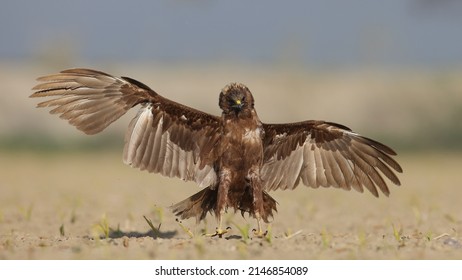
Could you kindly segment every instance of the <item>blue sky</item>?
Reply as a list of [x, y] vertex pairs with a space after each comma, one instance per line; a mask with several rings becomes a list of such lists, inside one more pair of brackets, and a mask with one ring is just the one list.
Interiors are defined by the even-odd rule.
[[59, 1], [47, 0], [38, 1], [6, 0], [0, 10], [0, 59], [30, 59], [47, 52], [62, 48], [81, 60], [138, 61], [158, 61], [171, 62], [194, 61], [249, 61], [253, 63], [269, 63], [287, 60], [314, 67], [345, 67], [372, 64], [390, 66], [459, 66], [462, 61], [462, 1], [450, 0], [380, 0], [259, 1], [169, 0], [151, 1], [147, 0], [131, 1], [101, 1], [89, 0], [77, 1], [63, 0]]

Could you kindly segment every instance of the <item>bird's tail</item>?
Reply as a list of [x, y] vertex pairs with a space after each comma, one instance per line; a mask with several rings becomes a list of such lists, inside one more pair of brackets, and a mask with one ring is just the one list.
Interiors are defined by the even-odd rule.
[[[215, 212], [217, 201], [217, 188], [212, 189], [211, 187], [208, 187], [180, 202], [170, 207], [175, 215], [182, 219], [187, 219], [193, 217], [195, 217], [198, 222], [204, 219], [208, 213], [214, 214]], [[248, 188], [241, 198], [240, 202], [233, 205], [236, 210], [240, 210], [242, 215], [247, 212], [251, 216], [255, 217], [255, 213], [253, 203], [253, 198], [250, 192], [250, 188]], [[275, 199], [271, 197], [265, 190], [263, 193], [263, 213], [260, 214], [264, 222], [268, 223], [269, 219], [273, 217], [273, 211], [277, 213], [277, 203]]]
[[[263, 213], [259, 213], [264, 222], [269, 223], [271, 218], [274, 216], [273, 211], [277, 213], [277, 201], [273, 198], [264, 190], [262, 194], [263, 200]], [[256, 218], [254, 206], [250, 188], [247, 188], [239, 204], [238, 208], [241, 212], [242, 217], [247, 212], [252, 217]]]
[[175, 215], [182, 219], [187, 219], [193, 217], [195, 217], [198, 222], [205, 218], [208, 212], [212, 213], [216, 207], [217, 195], [217, 188], [212, 189], [211, 187], [208, 187], [180, 202], [170, 207]]

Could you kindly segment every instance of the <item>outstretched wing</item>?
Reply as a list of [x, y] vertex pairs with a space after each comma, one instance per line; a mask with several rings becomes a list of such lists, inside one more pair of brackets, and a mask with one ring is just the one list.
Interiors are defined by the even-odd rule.
[[266, 190], [287, 189], [294, 189], [302, 181], [304, 185], [315, 188], [321, 187], [334, 187], [348, 190], [352, 188], [363, 193], [363, 187], [367, 188], [374, 196], [378, 196], [377, 186], [385, 195], [389, 196], [389, 190], [382, 174], [397, 186], [401, 184], [394, 172], [402, 172], [400, 165], [391, 157], [397, 154], [390, 148], [378, 142], [355, 133], [345, 126], [329, 122], [319, 121], [306, 121], [297, 123], [283, 124], [263, 124], [265, 133], [264, 144], [264, 162], [261, 174]]
[[216, 180], [216, 175], [212, 165], [213, 148], [219, 137], [220, 122], [219, 118], [174, 102], [161, 96], [145, 85], [135, 80], [125, 77], [115, 77], [102, 72], [88, 69], [69, 69], [56, 74], [38, 78], [39, 84], [32, 89], [36, 91], [30, 97], [40, 97], [49, 99], [38, 104], [38, 107], [55, 107], [49, 112], [56, 114], [87, 134], [94, 134], [101, 131], [124, 114], [131, 108], [139, 104], [143, 105], [137, 115], [131, 122], [125, 137], [124, 162], [134, 167], [172, 177], [178, 177], [184, 180], [192, 180], [203, 186], [208, 186], [214, 184]]

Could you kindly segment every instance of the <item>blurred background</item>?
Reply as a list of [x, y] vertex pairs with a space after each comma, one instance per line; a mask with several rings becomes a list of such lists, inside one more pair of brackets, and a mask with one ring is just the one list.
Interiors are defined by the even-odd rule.
[[[218, 97], [221, 90], [229, 82], [242, 82], [253, 92], [261, 121], [269, 123], [292, 122], [310, 119], [326, 120], [343, 124], [359, 133], [389, 145], [399, 153], [397, 159], [405, 171], [400, 176], [402, 188], [390, 187], [392, 194], [389, 199], [373, 199], [370, 194], [359, 195], [355, 192], [340, 192], [334, 189], [319, 191], [300, 187], [292, 192], [276, 192], [272, 194], [280, 203], [274, 225], [274, 236], [303, 229], [300, 239], [294, 238], [292, 247], [280, 239], [279, 247], [260, 246], [248, 254], [249, 258], [369, 258], [373, 259], [416, 258], [461, 258], [462, 236], [461, 196], [462, 132], [462, 0], [313, 0], [287, 1], [164, 0], [79, 0], [2, 0], [0, 10], [0, 259], [173, 258], [222, 258], [223, 252], [211, 249], [212, 255], [201, 255], [196, 242], [178, 246], [178, 241], [186, 236], [167, 207], [198, 191], [193, 182], [185, 183], [129, 168], [123, 164], [121, 158], [126, 128], [137, 110], [133, 110], [100, 134], [87, 136], [45, 109], [34, 108], [41, 100], [29, 98], [38, 77], [77, 67], [92, 68], [118, 76], [132, 77], [148, 85], [165, 97], [219, 116]], [[143, 215], [151, 218], [166, 233], [173, 233], [173, 237], [164, 243], [154, 243]], [[139, 237], [126, 249], [125, 242], [108, 240], [107, 246], [100, 246], [102, 224], [118, 233], [108, 237]], [[185, 226], [198, 230], [203, 227], [215, 228], [214, 217], [197, 226], [192, 219], [183, 222]], [[238, 240], [229, 240], [230, 252], [229, 258], [243, 258]], [[229, 214], [238, 223], [254, 223]], [[331, 237], [332, 249], [320, 245]]]
[[287, 122], [311, 119], [321, 119], [341, 123], [360, 133], [389, 144], [398, 151], [457, 150], [462, 149], [462, 2], [455, 0], [413, 0], [363, 1], [359, 0], [275, 1], [162, 0], [158, 1], [95, 1], [45, 0], [39, 1], [5, 0], [0, 11], [0, 151], [80, 149], [122, 149], [124, 130], [136, 110], [99, 135], [87, 137], [63, 121], [48, 114], [46, 109], [34, 109], [38, 101], [28, 98], [38, 76], [54, 73], [67, 68], [80, 67], [93, 68], [119, 76], [128, 76], [142, 81], [166, 97], [210, 113], [219, 114], [218, 93], [228, 82], [244, 82], [253, 92], [260, 118], [265, 122]]

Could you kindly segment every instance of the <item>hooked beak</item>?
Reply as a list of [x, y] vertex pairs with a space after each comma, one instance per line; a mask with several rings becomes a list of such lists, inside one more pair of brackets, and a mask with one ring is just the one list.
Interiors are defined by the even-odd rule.
[[242, 101], [240, 99], [236, 99], [238, 100], [235, 100], [235, 104], [234, 104], [231, 106], [233, 110], [238, 111], [240, 111], [242, 109], [243, 105]]

